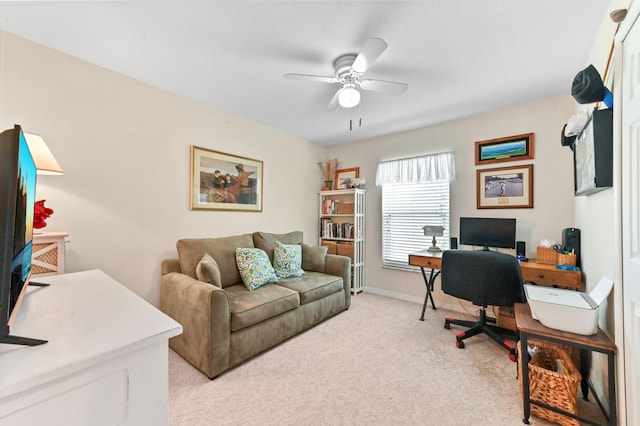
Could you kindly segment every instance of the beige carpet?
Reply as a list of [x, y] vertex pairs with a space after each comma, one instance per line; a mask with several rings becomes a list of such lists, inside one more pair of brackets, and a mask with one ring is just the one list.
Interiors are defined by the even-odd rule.
[[[507, 351], [485, 336], [477, 336], [467, 340], [465, 349], [456, 348], [454, 335], [462, 329], [454, 326], [449, 330], [443, 328], [444, 316], [464, 317], [443, 309], [427, 310], [424, 322], [418, 321], [421, 305], [365, 293], [354, 296], [350, 309], [224, 374], [211, 381], [171, 350], [169, 358], [169, 424], [173, 426], [214, 425], [522, 425], [522, 408], [515, 364], [509, 360]], [[531, 425], [548, 425], [546, 421], [532, 417]]]

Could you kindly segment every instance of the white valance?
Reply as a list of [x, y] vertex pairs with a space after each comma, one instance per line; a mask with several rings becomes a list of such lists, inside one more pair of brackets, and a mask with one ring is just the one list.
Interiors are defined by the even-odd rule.
[[452, 152], [441, 153], [383, 162], [379, 163], [376, 175], [376, 185], [397, 184], [407, 184], [449, 182], [455, 179], [455, 170], [454, 157]]

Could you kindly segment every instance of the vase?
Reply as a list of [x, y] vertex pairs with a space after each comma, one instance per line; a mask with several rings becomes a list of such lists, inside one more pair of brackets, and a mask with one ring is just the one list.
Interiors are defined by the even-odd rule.
[[325, 187], [329, 189], [327, 190], [332, 190], [333, 188], [333, 181], [329, 180], [328, 180], [323, 183], [325, 183]]

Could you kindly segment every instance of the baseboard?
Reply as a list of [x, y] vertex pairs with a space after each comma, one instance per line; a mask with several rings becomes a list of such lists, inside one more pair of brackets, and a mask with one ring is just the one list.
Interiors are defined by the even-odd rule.
[[[391, 298], [402, 300], [419, 304], [421, 306], [424, 302], [424, 298], [419, 298], [414, 296], [410, 296], [402, 293], [393, 292], [370, 287], [365, 287], [363, 291], [369, 293]], [[463, 313], [466, 311], [458, 304], [454, 304], [438, 301], [436, 307], [445, 309], [453, 311]], [[426, 310], [432, 310], [430, 301]]]

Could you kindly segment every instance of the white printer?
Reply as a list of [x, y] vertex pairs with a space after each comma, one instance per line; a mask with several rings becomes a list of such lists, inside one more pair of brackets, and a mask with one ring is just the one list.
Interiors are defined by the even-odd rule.
[[590, 293], [580, 292], [527, 284], [524, 285], [526, 296], [532, 313], [532, 317], [547, 327], [559, 330], [585, 335], [590, 335], [598, 333], [599, 307], [608, 296], [613, 287], [613, 280], [603, 275], [597, 285]]

